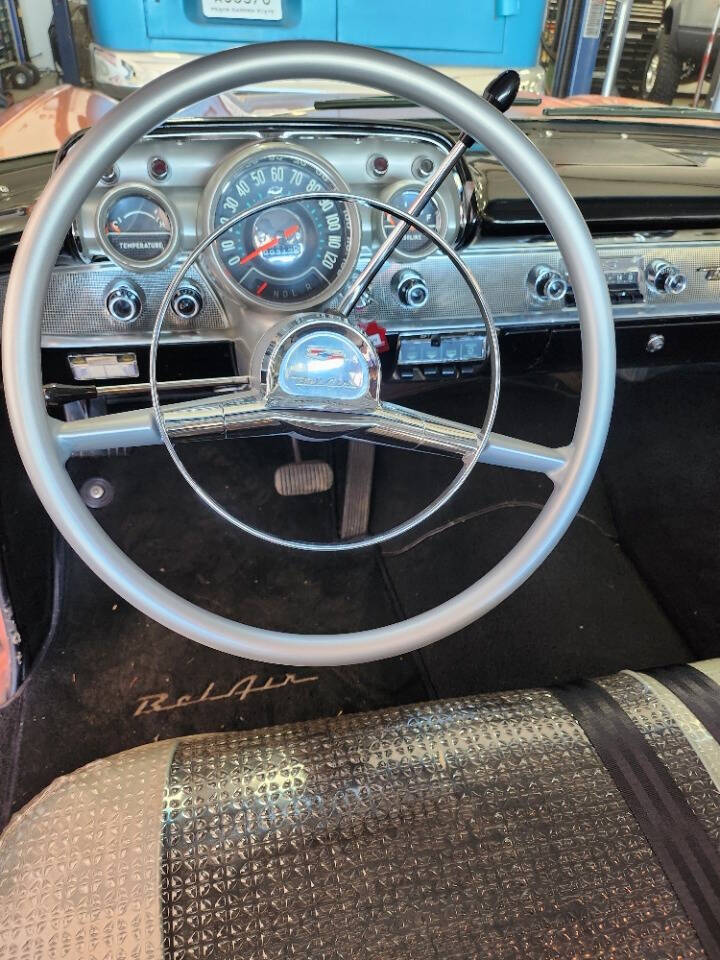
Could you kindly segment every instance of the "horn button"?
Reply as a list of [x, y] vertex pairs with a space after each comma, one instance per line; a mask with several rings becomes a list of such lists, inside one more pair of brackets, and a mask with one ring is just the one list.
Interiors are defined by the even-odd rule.
[[378, 402], [380, 381], [380, 366], [377, 352], [368, 337], [356, 327], [333, 314], [312, 313], [297, 315], [289, 324], [285, 322], [274, 329], [261, 347], [259, 380], [263, 387], [268, 405], [292, 409], [351, 412], [373, 408]]
[[359, 348], [346, 337], [335, 331], [322, 331], [317, 333], [308, 333], [295, 342], [283, 357], [278, 369], [278, 386], [287, 394], [297, 397], [319, 397], [325, 399], [358, 399], [367, 393], [369, 378], [368, 365]]

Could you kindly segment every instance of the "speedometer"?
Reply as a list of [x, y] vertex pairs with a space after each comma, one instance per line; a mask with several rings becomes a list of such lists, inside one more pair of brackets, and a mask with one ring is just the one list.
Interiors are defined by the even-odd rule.
[[311, 199], [314, 192], [348, 192], [348, 188], [334, 169], [319, 157], [301, 149], [272, 144], [244, 150], [234, 155], [220, 167], [208, 185], [205, 204], [205, 228], [213, 232], [243, 211], [278, 197], [302, 195], [303, 199], [263, 211], [229, 228], [213, 245], [212, 256], [225, 284], [250, 302], [290, 310], [300, 310], [329, 299], [344, 285], [356, 262], [360, 239], [359, 218], [353, 204], [327, 199]]

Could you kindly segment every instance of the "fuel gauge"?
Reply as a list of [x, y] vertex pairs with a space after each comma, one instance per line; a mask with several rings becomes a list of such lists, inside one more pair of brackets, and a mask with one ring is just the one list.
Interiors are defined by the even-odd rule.
[[[394, 252], [401, 259], [414, 259], [423, 257], [432, 252], [434, 244], [416, 228], [411, 226]], [[446, 219], [440, 198], [432, 197], [415, 217], [441, 236], [445, 235]], [[408, 210], [419, 194], [421, 187], [411, 183], [394, 187], [384, 200], [390, 205], [402, 210]], [[382, 240], [387, 238], [400, 221], [398, 217], [388, 213], [382, 213], [380, 221]]]

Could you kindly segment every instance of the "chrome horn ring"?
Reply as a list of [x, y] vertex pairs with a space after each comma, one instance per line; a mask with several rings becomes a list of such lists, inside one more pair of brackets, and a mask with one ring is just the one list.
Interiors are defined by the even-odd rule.
[[[324, 552], [346, 551], [373, 546], [406, 533], [430, 517], [454, 496], [470, 475], [487, 444], [497, 411], [500, 383], [500, 357], [497, 333], [489, 306], [478, 283], [452, 247], [429, 227], [407, 212], [381, 201], [343, 192], [312, 193], [312, 200], [336, 200], [361, 204], [394, 216], [420, 231], [448, 256], [467, 284], [478, 306], [486, 332], [490, 358], [490, 390], [483, 424], [479, 431], [469, 428], [476, 441], [461, 456], [463, 466], [445, 490], [420, 512], [382, 533], [346, 541], [324, 542], [286, 539], [256, 528], [232, 514], [201, 486], [184, 464], [173, 443], [173, 437], [196, 436], [201, 432], [227, 433], [231, 430], [249, 429], [238, 421], [271, 424], [307, 420], [306, 426], [328, 430], [335, 426], [329, 419], [330, 413], [340, 413], [351, 430], [353, 421], [363, 433], [374, 420], [376, 429], [382, 429], [381, 420], [384, 410], [396, 414], [402, 409], [379, 401], [380, 372], [379, 361], [374, 364], [377, 391], [371, 404], [357, 403], [354, 408], [345, 402], [343, 410], [335, 410], [327, 403], [311, 405], [307, 402], [291, 407], [269, 404], [270, 392], [257, 404], [248, 399], [246, 393], [193, 404], [191, 420], [184, 419], [182, 409], [173, 409], [172, 422], [168, 423], [160, 401], [157, 380], [157, 354], [163, 323], [175, 292], [190, 269], [204, 252], [226, 232], [249, 217], [275, 207], [308, 199], [307, 194], [276, 198], [248, 209], [230, 219], [198, 243], [171, 281], [161, 302], [153, 329], [150, 354], [150, 386], [153, 409], [161, 438], [176, 467], [198, 497], [224, 520], [244, 532], [274, 545], [307, 551]], [[315, 322], [317, 327], [358, 336], [371, 356], [375, 353], [373, 345], [361, 331], [342, 317], [328, 314]], [[275, 356], [287, 338], [297, 333], [297, 321], [280, 324], [280, 336], [271, 354]], [[430, 426], [440, 423], [436, 419], [419, 413], [417, 418]], [[314, 321], [307, 321], [309, 337]], [[286, 391], [281, 391], [286, 401], [291, 399]], [[308, 318], [324, 316], [309, 313]]]

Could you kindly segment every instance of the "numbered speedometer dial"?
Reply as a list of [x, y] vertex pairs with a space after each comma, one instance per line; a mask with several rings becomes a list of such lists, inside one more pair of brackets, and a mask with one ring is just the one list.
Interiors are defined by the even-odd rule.
[[244, 298], [254, 303], [289, 310], [300, 310], [329, 299], [344, 284], [355, 264], [359, 248], [360, 228], [358, 215], [352, 204], [328, 199], [311, 199], [315, 192], [348, 192], [348, 188], [333, 168], [311, 153], [282, 145], [264, 145], [237, 154], [221, 167], [209, 185], [206, 200], [206, 229], [212, 232], [244, 211], [275, 198], [300, 195], [304, 198], [263, 211], [228, 229], [213, 246], [213, 257], [224, 281]]

